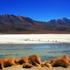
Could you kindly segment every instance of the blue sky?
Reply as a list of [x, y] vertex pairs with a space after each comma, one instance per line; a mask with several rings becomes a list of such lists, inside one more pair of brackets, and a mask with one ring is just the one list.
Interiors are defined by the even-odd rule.
[[65, 17], [70, 18], [70, 0], [0, 0], [0, 14], [9, 14], [20, 15], [33, 18], [33, 19], [43, 21], [47, 21], [51, 19], [55, 19]]

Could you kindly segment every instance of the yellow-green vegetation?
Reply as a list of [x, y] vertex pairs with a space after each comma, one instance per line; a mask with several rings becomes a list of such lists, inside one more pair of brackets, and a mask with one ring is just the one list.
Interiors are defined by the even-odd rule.
[[59, 57], [54, 59], [48, 60], [44, 60], [46, 61], [42, 62], [40, 57], [37, 55], [31, 55], [31, 56], [19, 58], [13, 58], [15, 59], [11, 58], [6, 58], [0, 59], [0, 69], [1, 69], [13, 66], [22, 65], [22, 68], [25, 68], [38, 67], [38, 68], [45, 67], [51, 68], [56, 67], [66, 67], [70, 66], [70, 58], [66, 55], [61, 56], [63, 57]]

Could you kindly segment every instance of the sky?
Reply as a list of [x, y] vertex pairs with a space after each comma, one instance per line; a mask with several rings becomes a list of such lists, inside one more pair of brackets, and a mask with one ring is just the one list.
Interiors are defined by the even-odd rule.
[[70, 18], [70, 0], [0, 0], [0, 14], [12, 14], [22, 16], [30, 17], [35, 20], [42, 21], [47, 21], [52, 19], [56, 19], [65, 17]]

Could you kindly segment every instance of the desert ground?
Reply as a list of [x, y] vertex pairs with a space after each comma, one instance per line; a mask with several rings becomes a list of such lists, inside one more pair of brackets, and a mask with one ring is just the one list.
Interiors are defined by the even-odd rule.
[[22, 66], [19, 66], [15, 67], [10, 67], [3, 70], [70, 70], [70, 67], [68, 68], [56, 67], [57, 68], [53, 67], [55, 68], [50, 68], [44, 67], [40, 68], [36, 67], [28, 69], [24, 68], [20, 67]]

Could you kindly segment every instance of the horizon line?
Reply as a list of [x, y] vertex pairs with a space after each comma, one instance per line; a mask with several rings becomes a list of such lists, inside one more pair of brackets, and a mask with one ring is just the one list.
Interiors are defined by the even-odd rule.
[[31, 20], [42, 22], [47, 22], [53, 20], [64, 19], [64, 18], [69, 19], [70, 19], [69, 17], [64, 17], [63, 15], [63, 17], [51, 18], [47, 20], [43, 19], [45, 20], [38, 20], [33, 18], [29, 16], [20, 15], [14, 14], [10, 14], [6, 13], [4, 14], [0, 14], [0, 16], [3, 15], [10, 15], [23, 17], [33, 19]]

